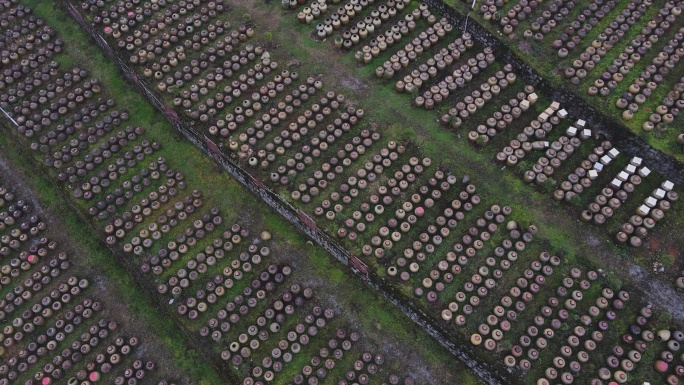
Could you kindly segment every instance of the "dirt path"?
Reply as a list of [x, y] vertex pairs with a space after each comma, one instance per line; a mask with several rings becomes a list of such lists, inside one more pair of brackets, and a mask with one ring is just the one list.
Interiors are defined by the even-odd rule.
[[587, 240], [587, 245], [600, 260], [602, 265], [607, 273], [623, 278], [631, 283], [630, 294], [634, 297], [641, 297], [650, 304], [662, 309], [666, 310], [672, 315], [672, 319], [679, 325], [684, 325], [684, 292], [675, 289], [672, 283], [667, 276], [661, 275], [646, 268], [631, 262], [625, 261], [623, 257], [612, 254], [599, 239], [594, 236], [591, 232], [587, 231], [583, 238]]
[[0, 152], [0, 185], [4, 185], [14, 191], [20, 193], [22, 199], [29, 202], [32, 208], [47, 224], [49, 228], [55, 226], [53, 215], [47, 215], [43, 207], [36, 197], [33, 190], [25, 185], [26, 181], [25, 180], [10, 163], [10, 162], [5, 156], [5, 152]]
[[634, 264], [627, 264], [628, 273], [634, 282], [639, 284], [644, 294], [647, 301], [659, 307], [667, 310], [678, 324], [684, 324], [684, 293], [680, 291], [676, 291], [671, 285], [653, 277], [652, 274], [647, 271], [642, 267]]

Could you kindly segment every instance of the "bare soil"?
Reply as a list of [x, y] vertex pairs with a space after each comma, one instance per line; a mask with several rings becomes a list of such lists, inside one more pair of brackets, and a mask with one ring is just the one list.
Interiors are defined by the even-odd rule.
[[629, 275], [636, 281], [641, 283], [641, 287], [644, 291], [649, 302], [661, 308], [668, 309], [674, 320], [681, 324], [684, 320], [684, 297], [680, 291], [676, 291], [672, 286], [664, 283], [660, 280], [652, 278], [650, 273], [640, 266], [635, 264], [628, 264]]
[[[633, 287], [629, 290], [634, 297], [642, 297], [649, 303], [667, 311], [672, 315], [673, 321], [680, 325], [684, 325], [684, 292], [675, 289], [668, 277], [631, 261], [625, 261], [624, 257], [612, 253], [594, 233], [587, 231], [584, 236], [588, 247], [593, 251], [594, 256], [599, 257], [606, 272], [622, 277], [628, 278]], [[681, 258], [681, 255], [672, 255], [672, 258]], [[672, 250], [672, 252], [679, 253], [682, 251]]]

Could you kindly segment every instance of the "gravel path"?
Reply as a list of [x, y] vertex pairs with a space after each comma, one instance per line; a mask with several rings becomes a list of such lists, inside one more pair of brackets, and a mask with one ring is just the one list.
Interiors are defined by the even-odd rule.
[[639, 283], [641, 288], [644, 292], [646, 300], [656, 306], [666, 309], [672, 316], [675, 321], [680, 324], [684, 324], [684, 292], [675, 290], [672, 285], [655, 278], [650, 275], [643, 267], [633, 264], [629, 265], [629, 274], [634, 281]]

